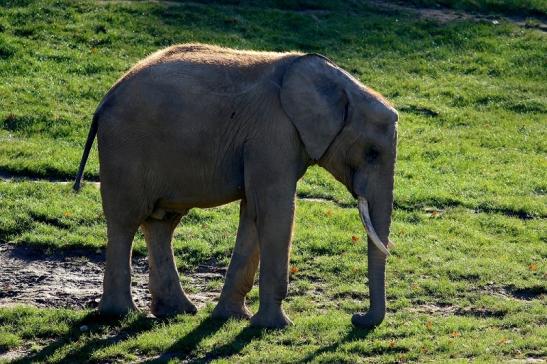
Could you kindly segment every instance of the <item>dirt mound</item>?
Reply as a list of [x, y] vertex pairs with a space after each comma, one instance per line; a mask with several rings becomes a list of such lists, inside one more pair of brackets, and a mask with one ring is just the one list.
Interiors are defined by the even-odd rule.
[[[28, 304], [39, 307], [70, 308], [93, 308], [97, 306], [101, 295], [104, 263], [105, 259], [104, 252], [100, 250], [96, 251], [81, 249], [59, 250], [52, 251], [35, 247], [7, 244], [0, 244], [0, 306], [18, 304]], [[211, 267], [201, 267], [200, 272], [185, 275], [191, 280], [191, 286], [198, 294], [188, 294], [197, 306], [203, 306], [207, 302], [213, 302], [218, 296], [220, 291], [211, 289], [210, 281], [223, 278], [222, 269]], [[146, 257], [133, 257], [132, 287], [133, 297], [138, 307], [146, 311], [150, 302], [150, 295], [148, 289], [148, 265]]]

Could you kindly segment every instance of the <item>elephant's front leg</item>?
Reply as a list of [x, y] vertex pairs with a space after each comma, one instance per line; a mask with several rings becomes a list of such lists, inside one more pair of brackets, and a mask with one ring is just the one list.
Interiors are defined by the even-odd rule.
[[257, 225], [260, 248], [260, 263], [259, 294], [260, 302], [259, 311], [251, 318], [251, 324], [255, 326], [274, 328], [284, 328], [292, 323], [282, 309], [282, 301], [286, 298], [288, 291], [288, 263], [294, 213], [294, 194], [288, 196], [273, 192], [266, 193], [259, 203], [260, 207], [257, 212]]
[[232, 255], [219, 301], [213, 312], [213, 316], [219, 318], [250, 318], [251, 314], [245, 304], [245, 297], [252, 288], [259, 260], [259, 254], [258, 235], [255, 222], [250, 213], [245, 200], [243, 199], [240, 205], [240, 219], [235, 248]]

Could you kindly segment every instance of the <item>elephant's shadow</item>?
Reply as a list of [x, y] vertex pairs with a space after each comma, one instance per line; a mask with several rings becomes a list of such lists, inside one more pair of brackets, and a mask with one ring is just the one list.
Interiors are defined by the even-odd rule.
[[[174, 359], [188, 359], [188, 355], [196, 349], [202, 340], [218, 331], [224, 324], [226, 320], [215, 319], [209, 316], [190, 332], [178, 340], [167, 349], [158, 357], [144, 362], [147, 363], [162, 363]], [[253, 340], [261, 337], [266, 329], [247, 326], [237, 335], [230, 341], [206, 353], [204, 357], [197, 359], [198, 361], [209, 362], [214, 359], [226, 358], [239, 353], [248, 344]]]
[[[92, 312], [81, 319], [74, 322], [66, 335], [52, 342], [38, 351], [17, 359], [12, 363], [20, 363], [43, 362], [56, 353], [65, 346], [75, 343], [85, 334], [97, 334], [95, 338], [86, 341], [84, 345], [80, 346], [73, 350], [67, 350], [63, 356], [56, 355], [56, 361], [69, 363], [76, 362], [88, 362], [94, 353], [102, 349], [151, 330], [161, 322], [169, 322], [168, 318], [164, 320], [140, 314], [128, 319], [105, 318], [98, 316], [96, 312]], [[162, 363], [174, 359], [189, 359], [202, 340], [214, 334], [225, 324], [226, 320], [216, 319], [208, 316], [197, 326], [166, 349], [159, 356], [143, 361], [147, 363]], [[212, 350], [199, 360], [206, 361], [226, 357], [236, 354], [255, 338], [259, 338], [266, 329], [246, 327], [229, 342]], [[116, 330], [115, 334], [99, 335], [103, 333]]]
[[[187, 355], [195, 350], [202, 340], [218, 331], [226, 321], [215, 319], [209, 317], [204, 320], [194, 329], [182, 338], [178, 340], [159, 356], [151, 360], [145, 361], [145, 363], [162, 363], [174, 359], [188, 359]], [[239, 353], [252, 341], [256, 339], [260, 339], [269, 329], [259, 328], [248, 326], [242, 330], [230, 341], [220, 346], [215, 348], [196, 361], [201, 362], [209, 362], [216, 359], [228, 358]], [[336, 351], [341, 344], [357, 340], [364, 339], [372, 330], [356, 328], [352, 326], [351, 330], [343, 337], [338, 341], [328, 346], [322, 347], [306, 355], [301, 361], [305, 363], [313, 361], [318, 356]]]
[[[63, 357], [56, 357], [56, 361], [69, 363], [76, 362], [88, 362], [94, 353], [106, 347], [123, 341], [153, 329], [161, 321], [169, 322], [140, 314], [129, 319], [108, 319], [98, 316], [96, 312], [92, 312], [72, 324], [71, 328], [67, 334], [36, 352], [17, 359], [12, 363], [26, 363], [47, 361], [47, 359], [65, 346], [77, 342], [84, 333], [93, 334], [115, 329], [123, 325], [122, 329], [118, 330], [115, 335], [99, 335], [73, 350], [67, 350]], [[213, 349], [200, 358], [193, 358], [192, 354], [203, 340], [219, 331], [227, 321], [208, 316], [204, 319], [193, 329], [175, 342], [156, 357], [143, 361], [145, 363], [163, 363], [172, 360], [188, 360], [206, 362], [216, 359], [228, 358], [241, 352], [250, 342], [263, 336], [267, 329], [247, 326], [228, 342]], [[304, 357], [301, 362], [309, 362], [321, 355], [336, 351], [339, 346], [343, 343], [366, 338], [370, 331], [352, 327], [346, 335], [338, 341], [328, 346], [322, 347]]]
[[[60, 357], [56, 355], [56, 360], [60, 362], [84, 362], [89, 361], [94, 352], [113, 344], [120, 342], [128, 338], [149, 330], [153, 328], [154, 324], [157, 320], [151, 317], [140, 315], [129, 320], [127, 325], [122, 324], [126, 319], [118, 318], [105, 318], [98, 315], [96, 311], [92, 311], [81, 319], [72, 323], [70, 328], [66, 334], [37, 351], [16, 359], [13, 363], [24, 363], [45, 362], [50, 357], [56, 353], [65, 346], [76, 343], [84, 334], [96, 335], [93, 339], [86, 341], [84, 345], [80, 346], [73, 350], [67, 350], [65, 354]], [[116, 334], [108, 334], [108, 333], [115, 330]], [[121, 330], [116, 329], [123, 326]]]

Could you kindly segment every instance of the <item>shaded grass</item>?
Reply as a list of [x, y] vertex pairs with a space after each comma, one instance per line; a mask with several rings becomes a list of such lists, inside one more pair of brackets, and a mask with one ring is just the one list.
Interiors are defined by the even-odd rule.
[[437, 6], [442, 6], [460, 10], [466, 10], [477, 11], [485, 13], [499, 13], [507, 15], [524, 15], [546, 17], [547, 15], [547, 2], [540, 0], [454, 0], [411, 0], [407, 2], [417, 5], [430, 7]]

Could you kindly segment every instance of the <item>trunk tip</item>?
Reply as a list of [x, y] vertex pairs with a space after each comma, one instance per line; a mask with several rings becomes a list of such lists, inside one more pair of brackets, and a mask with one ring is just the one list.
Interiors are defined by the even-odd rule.
[[358, 312], [353, 315], [351, 320], [353, 325], [359, 328], [368, 329], [372, 329], [380, 325], [383, 321], [385, 316], [385, 312], [376, 314], [371, 312], [364, 313]]

